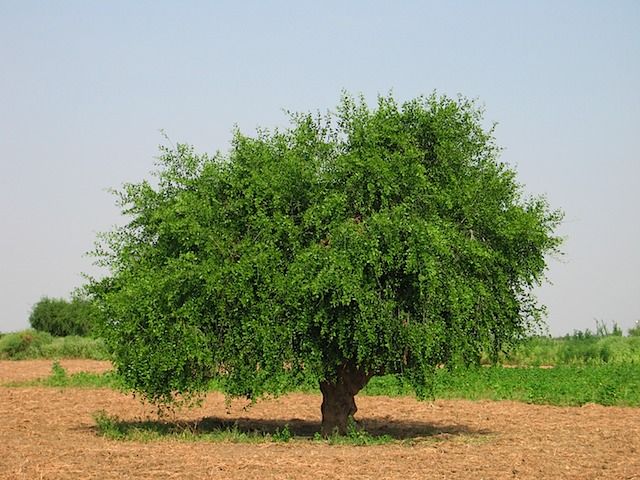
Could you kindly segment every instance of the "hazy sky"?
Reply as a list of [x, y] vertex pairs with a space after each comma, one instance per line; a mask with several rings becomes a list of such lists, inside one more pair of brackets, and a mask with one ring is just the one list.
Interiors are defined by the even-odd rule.
[[566, 238], [564, 258], [550, 261], [550, 285], [540, 288], [539, 297], [548, 307], [550, 332], [556, 335], [595, 326], [594, 318], [629, 329], [640, 316], [640, 3], [636, 1], [437, 2], [415, 1], [211, 1], [207, 2], [125, 1], [0, 1], [0, 332], [27, 328], [30, 308], [42, 296], [66, 296], [83, 281], [80, 272], [96, 273], [85, 253], [91, 249], [97, 233], [121, 221], [109, 188], [147, 177], [163, 139], [158, 130], [164, 129], [172, 140], [194, 144], [199, 151], [227, 150], [234, 123], [244, 131], [287, 124], [283, 110], [324, 111], [337, 105], [342, 88], [370, 99], [392, 90], [399, 101], [433, 92], [477, 98], [486, 108], [487, 124], [497, 121], [496, 141], [505, 148], [502, 159], [515, 166], [528, 193], [546, 194], [552, 205], [567, 212], [561, 232]]

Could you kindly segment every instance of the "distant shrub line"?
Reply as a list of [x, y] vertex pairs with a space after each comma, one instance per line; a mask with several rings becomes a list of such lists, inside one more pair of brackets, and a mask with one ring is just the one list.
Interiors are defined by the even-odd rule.
[[[640, 329], [636, 327], [629, 330], [629, 336], [623, 337], [621, 331], [615, 324], [611, 332], [601, 326], [595, 333], [588, 330], [575, 332], [560, 338], [555, 338], [536, 336], [527, 339], [509, 353], [501, 356], [498, 360], [499, 364], [516, 366], [573, 365], [591, 365], [615, 363], [635, 363], [640, 364]], [[491, 363], [486, 356], [482, 362], [486, 364]]]
[[56, 337], [46, 332], [30, 329], [19, 332], [5, 334], [0, 337], [0, 359], [7, 360], [17, 360], [47, 358], [51, 359], [62, 358], [78, 358], [100, 360], [108, 360], [110, 356], [102, 339], [76, 336]]
[[97, 309], [91, 301], [85, 298], [79, 297], [75, 297], [70, 301], [59, 298], [55, 298], [43, 297], [34, 305], [31, 313], [29, 319], [30, 324], [32, 328], [58, 337], [71, 336], [92, 336], [96, 333], [97, 315]]
[[[560, 338], [540, 337], [532, 337], [526, 340], [507, 355], [501, 355], [498, 360], [498, 364], [510, 366], [542, 366], [623, 364], [632, 363], [640, 365], [640, 336], [623, 336], [610, 333], [603, 335], [590, 334], [587, 330]], [[0, 359], [73, 358], [82, 358], [102, 360], [111, 358], [104, 343], [100, 338], [81, 337], [76, 335], [61, 337], [44, 332], [31, 329], [13, 333], [0, 333]], [[487, 354], [480, 361], [484, 364], [492, 364]]]

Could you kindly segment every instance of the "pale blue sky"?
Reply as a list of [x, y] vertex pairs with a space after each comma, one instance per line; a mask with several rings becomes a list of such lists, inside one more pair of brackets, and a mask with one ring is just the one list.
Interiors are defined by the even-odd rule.
[[528, 192], [546, 194], [553, 206], [566, 210], [566, 220], [560, 232], [567, 237], [562, 261], [551, 260], [549, 276], [555, 285], [542, 287], [539, 298], [548, 306], [550, 331], [555, 335], [595, 326], [594, 319], [619, 323], [626, 331], [640, 316], [640, 1], [435, 2], [401, 1], [250, 1], [171, 2], [161, 1], [0, 1], [0, 332], [27, 328], [30, 308], [41, 296], [65, 296], [82, 283], [81, 272], [97, 272], [84, 253], [92, 248], [96, 234], [121, 221], [113, 198], [105, 189], [146, 177], [152, 168], [163, 128], [174, 141], [191, 143], [202, 151], [227, 150], [234, 123], [249, 134], [258, 126], [271, 127], [287, 123], [282, 110], [328, 110], [336, 105], [342, 88], [373, 100], [377, 94], [392, 91], [400, 101], [433, 92], [477, 98], [486, 108], [487, 124], [497, 121], [496, 141], [505, 148], [502, 159], [515, 166]]

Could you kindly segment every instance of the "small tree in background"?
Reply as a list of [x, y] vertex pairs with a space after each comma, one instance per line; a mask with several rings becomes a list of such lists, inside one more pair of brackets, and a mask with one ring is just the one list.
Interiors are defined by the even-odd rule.
[[209, 380], [215, 377], [229, 395], [256, 398], [265, 393], [280, 393], [310, 378], [318, 382], [322, 393], [322, 433], [346, 432], [348, 418], [356, 412], [354, 397], [373, 375], [396, 373], [411, 383], [420, 397], [427, 395], [435, 366], [477, 360], [484, 349], [497, 352], [510, 346], [540, 321], [541, 310], [529, 290], [543, 279], [546, 255], [555, 251], [561, 240], [552, 233], [562, 217], [541, 198], [524, 198], [513, 170], [499, 161], [492, 134], [481, 127], [482, 114], [471, 101], [432, 96], [398, 105], [392, 97], [380, 97], [374, 110], [345, 94], [334, 116], [292, 115], [292, 126], [284, 131], [262, 131], [253, 139], [236, 132], [229, 155], [199, 155], [186, 145], [162, 149], [156, 183], [126, 184], [118, 194], [120, 207], [130, 223], [106, 235], [95, 253], [112, 274], [89, 287], [102, 309], [105, 336], [115, 354], [115, 365], [129, 387], [152, 402], [172, 402], [206, 390]]
[[97, 311], [92, 302], [88, 299], [76, 296], [70, 302], [64, 299], [43, 297], [34, 305], [30, 315], [29, 320], [31, 327], [37, 330], [46, 332], [56, 336], [67, 336], [71, 335], [84, 336], [89, 336], [95, 332]]

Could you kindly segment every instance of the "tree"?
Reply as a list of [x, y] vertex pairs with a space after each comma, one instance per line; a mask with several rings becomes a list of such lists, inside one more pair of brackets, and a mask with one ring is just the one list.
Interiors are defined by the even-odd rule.
[[55, 336], [68, 336], [72, 335], [85, 336], [93, 335], [96, 325], [96, 317], [97, 313], [96, 308], [89, 299], [76, 295], [70, 301], [60, 298], [56, 298], [42, 297], [33, 307], [29, 319], [30, 324], [34, 329], [50, 333]]
[[391, 96], [379, 98], [375, 109], [345, 94], [334, 115], [291, 114], [291, 127], [282, 131], [260, 131], [255, 139], [236, 132], [228, 155], [196, 154], [189, 145], [161, 149], [156, 181], [125, 185], [117, 194], [127, 225], [104, 236], [96, 252], [100, 264], [110, 267], [111, 275], [90, 285], [104, 315], [104, 334], [114, 353], [116, 367], [129, 387], [153, 402], [174, 402], [204, 391], [214, 377], [228, 395], [256, 398], [265, 393], [277, 394], [311, 378], [319, 383], [322, 394], [322, 433], [345, 432], [348, 418], [356, 412], [355, 396], [374, 375], [395, 373], [413, 385], [419, 397], [426, 396], [435, 366], [476, 360], [486, 348], [496, 353], [510, 346], [538, 324], [542, 310], [529, 290], [543, 279], [547, 254], [555, 252], [561, 241], [553, 232], [562, 217], [541, 198], [525, 198], [512, 169], [500, 162], [492, 133], [481, 128], [482, 113], [472, 102], [431, 95], [399, 105]]

